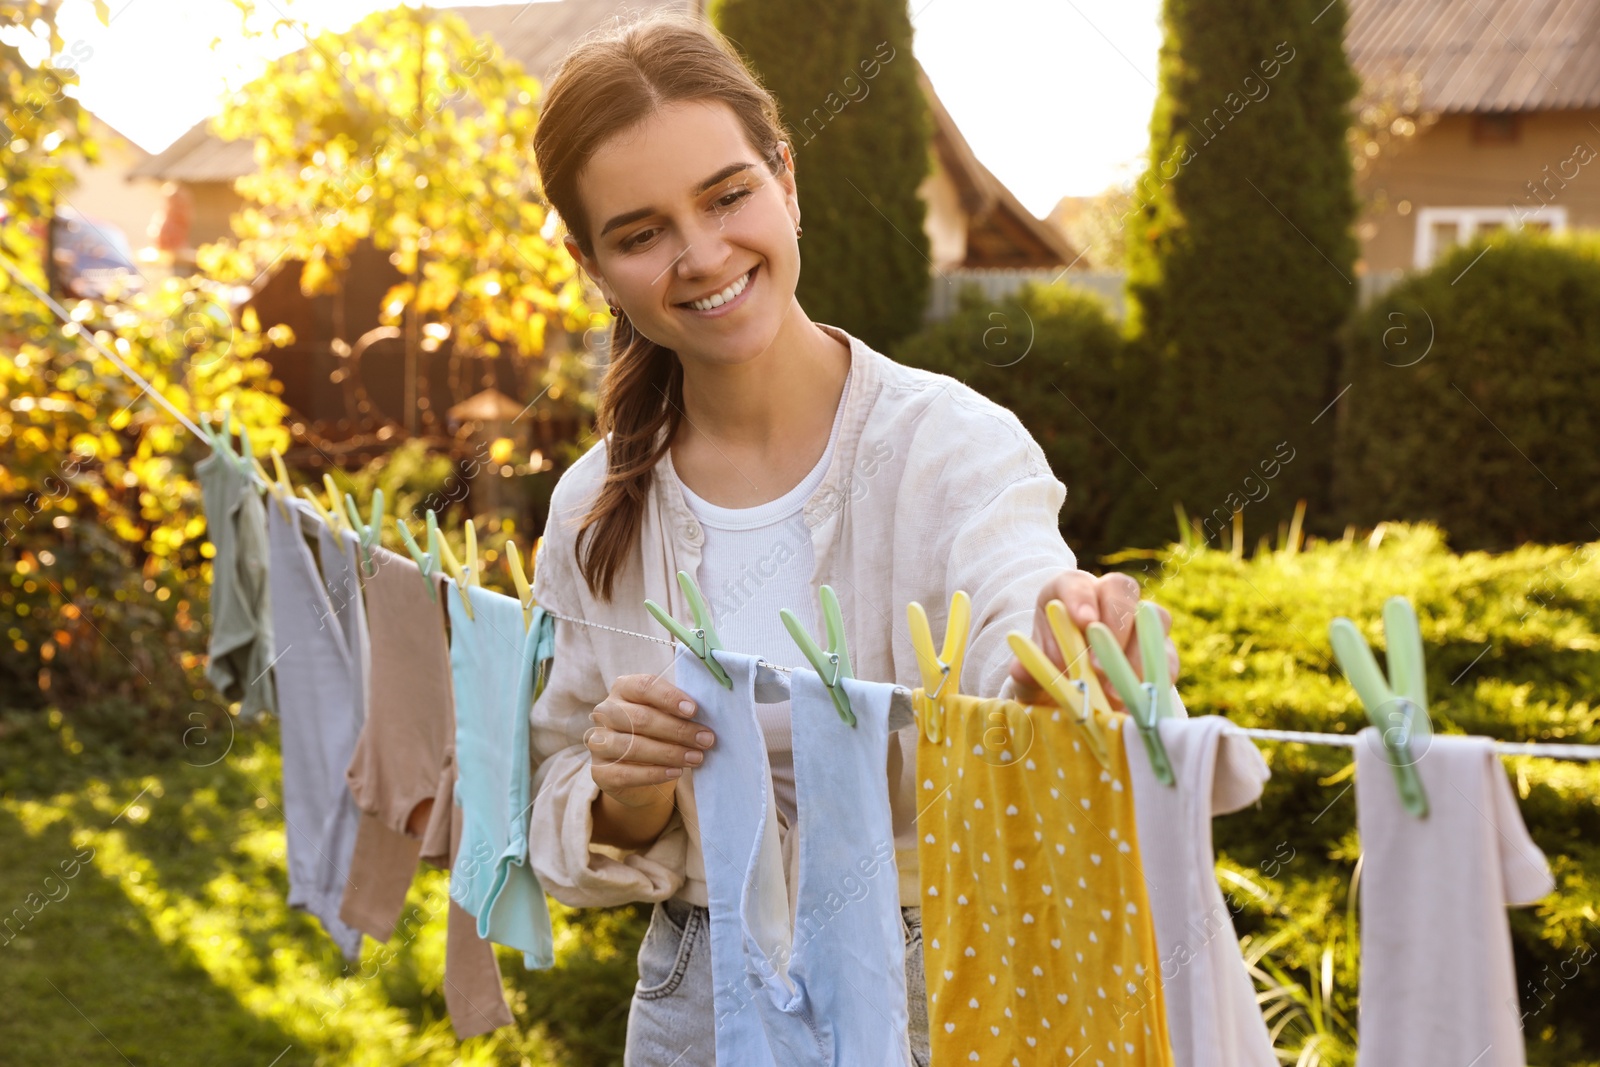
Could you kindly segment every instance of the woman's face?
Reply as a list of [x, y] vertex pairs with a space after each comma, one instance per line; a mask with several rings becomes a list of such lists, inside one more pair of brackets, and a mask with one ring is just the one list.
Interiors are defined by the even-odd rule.
[[799, 210], [788, 147], [781, 148], [786, 169], [775, 177], [750, 144], [731, 109], [717, 101], [669, 104], [630, 129], [604, 141], [581, 172], [578, 185], [591, 230], [594, 256], [584, 257], [569, 236], [566, 245], [600, 287], [609, 304], [620, 305], [638, 332], [686, 359], [736, 365], [769, 349], [793, 303], [800, 267], [796, 235]]

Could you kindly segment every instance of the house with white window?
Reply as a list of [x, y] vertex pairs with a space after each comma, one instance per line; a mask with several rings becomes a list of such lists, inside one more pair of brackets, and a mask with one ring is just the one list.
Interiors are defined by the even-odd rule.
[[1348, 0], [1347, 52], [1369, 93], [1377, 86], [1412, 86], [1425, 118], [1414, 135], [1380, 151], [1369, 166], [1358, 167], [1358, 186], [1370, 208], [1359, 225], [1364, 273], [1377, 279], [1428, 266], [1451, 247], [1484, 232], [1504, 228], [1534, 228], [1551, 231], [1600, 227], [1600, 3], [1560, 0]]

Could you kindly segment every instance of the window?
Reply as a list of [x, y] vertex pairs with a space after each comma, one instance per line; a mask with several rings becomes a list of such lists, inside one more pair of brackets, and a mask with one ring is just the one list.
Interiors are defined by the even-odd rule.
[[1429, 266], [1456, 244], [1468, 242], [1476, 236], [1504, 229], [1517, 230], [1525, 227], [1545, 232], [1562, 232], [1568, 227], [1566, 207], [1546, 205], [1532, 210], [1488, 207], [1429, 207], [1418, 210], [1414, 258], [1414, 266], [1421, 269]]
[[1472, 127], [1472, 142], [1480, 144], [1514, 144], [1520, 140], [1520, 115], [1512, 112], [1477, 114], [1473, 116]]

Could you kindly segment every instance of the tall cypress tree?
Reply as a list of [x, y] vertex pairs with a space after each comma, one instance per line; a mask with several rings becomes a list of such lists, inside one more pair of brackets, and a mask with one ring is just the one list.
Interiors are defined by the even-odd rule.
[[917, 81], [906, 0], [712, 0], [710, 18], [744, 56], [776, 98], [791, 135], [804, 229], [799, 297], [812, 319], [844, 328], [882, 351], [919, 328], [929, 289], [928, 242], [923, 228], [925, 207], [917, 192], [930, 167], [931, 117]]
[[1353, 224], [1357, 210], [1346, 133], [1359, 83], [1344, 54], [1345, 2], [1339, 0], [1164, 0], [1159, 97], [1152, 117], [1149, 167], [1138, 183], [1136, 206], [1127, 223], [1129, 322], [1142, 372], [1123, 421], [1158, 492], [1133, 481], [1116, 526], [1121, 537], [1144, 542], [1172, 535], [1170, 504], [1179, 500], [1219, 543], [1234, 511], [1242, 510], [1249, 541], [1275, 528], [1302, 496], [1311, 502], [1311, 521], [1327, 515], [1334, 413], [1322, 413], [1340, 392], [1338, 331], [1357, 300]]

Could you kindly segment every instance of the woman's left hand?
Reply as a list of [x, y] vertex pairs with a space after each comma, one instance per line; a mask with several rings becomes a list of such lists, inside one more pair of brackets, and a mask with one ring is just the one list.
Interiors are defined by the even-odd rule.
[[[1047, 621], [1046, 606], [1051, 600], [1062, 600], [1073, 623], [1086, 635], [1089, 624], [1097, 621], [1105, 624], [1115, 636], [1135, 670], [1142, 678], [1144, 673], [1135, 627], [1135, 616], [1140, 600], [1139, 584], [1130, 576], [1119, 573], [1097, 576], [1081, 570], [1062, 571], [1047, 583], [1037, 597], [1032, 639], [1058, 667], [1065, 668], [1064, 656], [1056, 643]], [[1024, 703], [1048, 703], [1049, 699], [1020, 662], [1013, 659], [1011, 673], [1018, 700]], [[1165, 644], [1169, 677], [1175, 680], [1178, 676], [1179, 660], [1176, 647], [1170, 635], [1172, 620], [1169, 611], [1156, 605], [1166, 636]], [[1098, 662], [1090, 652], [1091, 661], [1114, 708], [1121, 709], [1121, 700]]]

